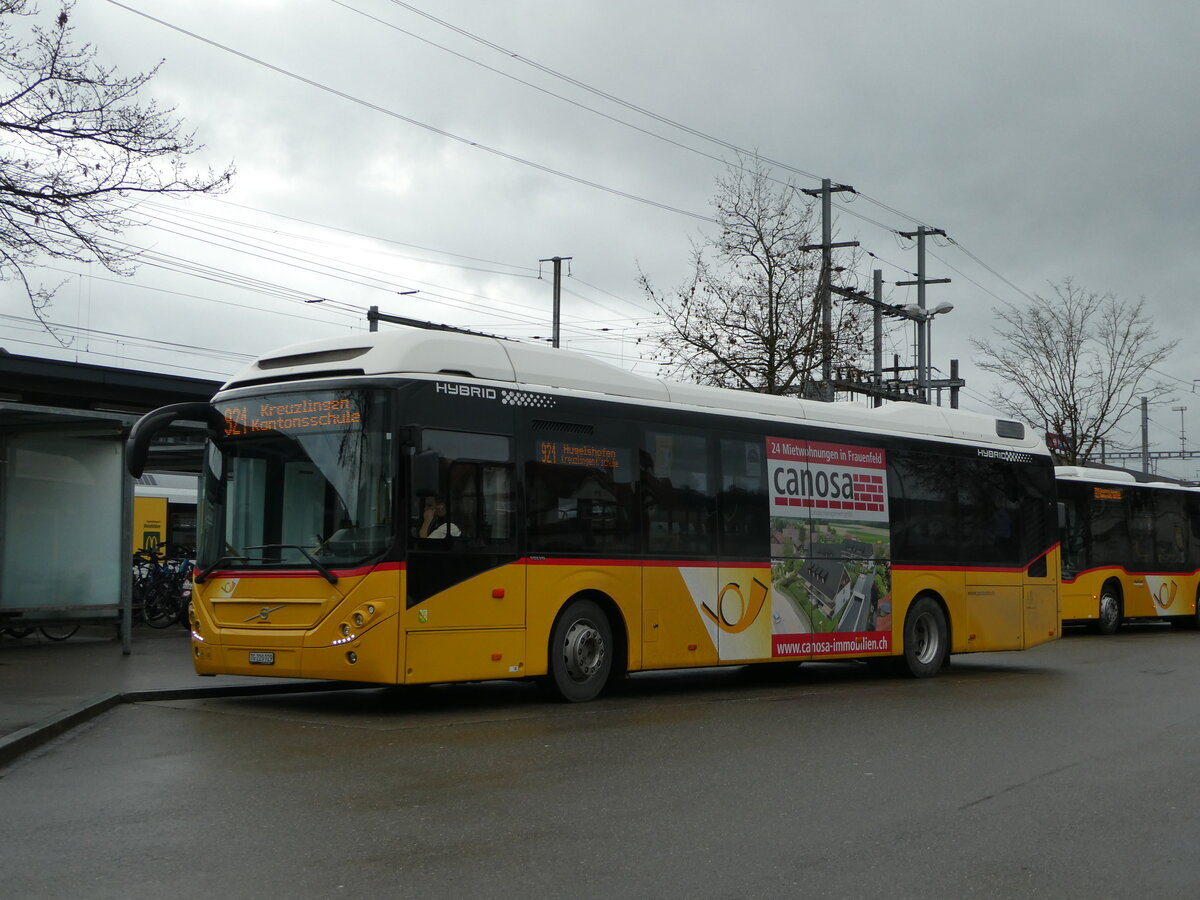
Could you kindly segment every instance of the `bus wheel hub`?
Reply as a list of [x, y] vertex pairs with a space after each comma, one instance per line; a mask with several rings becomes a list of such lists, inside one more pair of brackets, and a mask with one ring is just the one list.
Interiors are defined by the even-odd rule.
[[572, 624], [565, 636], [563, 652], [568, 672], [573, 679], [579, 681], [585, 680], [599, 671], [604, 660], [605, 650], [603, 637], [594, 624], [586, 620], [579, 620]]

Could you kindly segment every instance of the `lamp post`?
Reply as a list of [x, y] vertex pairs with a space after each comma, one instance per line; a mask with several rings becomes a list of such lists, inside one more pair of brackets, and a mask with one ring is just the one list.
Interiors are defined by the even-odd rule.
[[927, 309], [917, 304], [910, 304], [903, 307], [903, 312], [917, 324], [918, 328], [923, 329], [919, 343], [923, 345], [925, 352], [922, 358], [918, 360], [918, 370], [917, 374], [920, 398], [927, 404], [931, 402], [932, 363], [931, 322], [935, 316], [947, 313], [954, 309], [954, 304], [946, 302], [931, 309]]

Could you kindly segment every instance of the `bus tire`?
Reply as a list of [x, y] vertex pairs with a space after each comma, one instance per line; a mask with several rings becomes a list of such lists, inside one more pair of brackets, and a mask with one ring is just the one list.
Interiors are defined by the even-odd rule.
[[1111, 582], [1104, 585], [1100, 595], [1098, 609], [1098, 616], [1094, 624], [1094, 630], [1100, 635], [1111, 635], [1116, 633], [1120, 628], [1122, 616], [1122, 605], [1119, 591]]
[[568, 604], [560, 614], [552, 632], [549, 649], [548, 673], [541, 683], [553, 697], [565, 702], [584, 702], [594, 699], [605, 687], [612, 671], [615, 646], [611, 625], [606, 614], [593, 600], [578, 599]]
[[917, 598], [909, 608], [904, 627], [904, 647], [900, 673], [916, 678], [933, 677], [942, 667], [949, 651], [949, 630], [945, 614], [940, 604], [931, 597], [923, 596]]

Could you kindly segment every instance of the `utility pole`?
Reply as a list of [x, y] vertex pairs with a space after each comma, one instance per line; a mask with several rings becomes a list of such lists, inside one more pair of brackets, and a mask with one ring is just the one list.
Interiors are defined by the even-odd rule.
[[882, 337], [883, 275], [882, 270], [877, 269], [873, 271], [873, 351], [873, 371], [876, 390], [880, 392], [873, 397], [873, 406], [877, 408], [883, 405], [882, 388]]
[[799, 247], [800, 251], [822, 250], [821, 275], [819, 281], [822, 309], [822, 386], [823, 400], [830, 401], [834, 399], [832, 361], [832, 249], [859, 246], [859, 241], [832, 243], [832, 227], [831, 196], [833, 192], [854, 191], [851, 186], [841, 184], [834, 186], [829, 178], [824, 178], [820, 189], [801, 189], [808, 196], [820, 196], [822, 203], [822, 244]]
[[561, 297], [561, 270], [563, 261], [574, 259], [571, 257], [561, 257], [557, 256], [539, 260], [540, 263], [553, 262], [553, 301], [552, 324], [552, 346], [557, 349], [560, 345]]
[[[921, 224], [915, 232], [900, 232], [901, 236], [908, 238], [916, 238], [918, 255], [917, 280], [896, 282], [897, 286], [917, 285], [918, 305], [923, 312], [926, 308], [925, 289], [926, 284], [950, 283], [951, 279], [947, 278], [931, 279], [925, 277], [925, 236], [947, 235], [942, 229], [931, 229]], [[922, 324], [918, 329], [918, 350], [917, 357], [918, 377], [921, 382], [919, 392], [924, 401], [929, 403], [930, 364], [928, 358], [927, 338], [925, 329]]]
[[1148, 411], [1148, 405], [1149, 401], [1148, 397], [1141, 397], [1142, 444], [1142, 471], [1146, 473], [1150, 472], [1149, 463], [1149, 450], [1148, 427], [1149, 422]]
[[1178, 406], [1172, 407], [1172, 411], [1179, 412], [1181, 417], [1181, 431], [1180, 435], [1181, 447], [1181, 454], [1186, 453], [1186, 428], [1183, 413], [1187, 411], [1188, 406]]

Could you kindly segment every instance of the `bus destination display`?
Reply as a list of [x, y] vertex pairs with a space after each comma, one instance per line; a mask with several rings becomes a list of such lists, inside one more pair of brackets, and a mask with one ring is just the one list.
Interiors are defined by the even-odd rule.
[[223, 407], [221, 411], [224, 421], [224, 436], [229, 439], [270, 432], [309, 433], [331, 430], [340, 430], [360, 424], [362, 416], [357, 404], [348, 397], [314, 397], [295, 399], [291, 396], [251, 400], [239, 405]]

